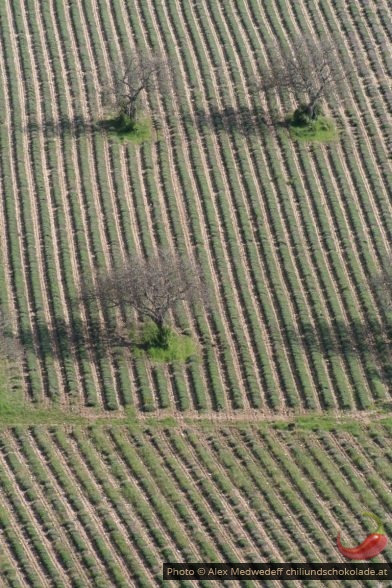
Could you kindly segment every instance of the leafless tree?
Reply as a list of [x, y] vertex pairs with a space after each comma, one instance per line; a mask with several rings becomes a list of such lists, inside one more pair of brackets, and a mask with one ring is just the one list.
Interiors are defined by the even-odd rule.
[[285, 90], [293, 95], [299, 101], [306, 100], [306, 106], [305, 111], [310, 118], [315, 118], [317, 113], [317, 106], [321, 98], [332, 97], [336, 89], [336, 84], [344, 80], [347, 75], [348, 67], [339, 57], [335, 45], [326, 38], [315, 39], [307, 36], [296, 36], [290, 48], [283, 48], [277, 45], [271, 47], [271, 67], [261, 71], [258, 88], [264, 91], [272, 89]]
[[174, 254], [165, 250], [159, 250], [157, 254], [147, 258], [136, 255], [129, 256], [122, 266], [98, 275], [95, 286], [84, 286], [84, 297], [98, 299], [105, 306], [123, 307], [128, 306], [136, 310], [142, 317], [151, 319], [157, 326], [162, 335], [165, 331], [165, 321], [169, 312], [181, 301], [192, 303], [207, 301], [206, 290], [199, 267], [188, 259]]
[[163, 57], [159, 55], [135, 50], [126, 56], [123, 65], [118, 64], [114, 64], [111, 81], [106, 81], [103, 85], [102, 91], [105, 101], [111, 103], [120, 115], [125, 115], [133, 120], [136, 115], [138, 99], [143, 91], [149, 92], [158, 90], [159, 89], [164, 90], [168, 85], [170, 78], [170, 66], [168, 61]]

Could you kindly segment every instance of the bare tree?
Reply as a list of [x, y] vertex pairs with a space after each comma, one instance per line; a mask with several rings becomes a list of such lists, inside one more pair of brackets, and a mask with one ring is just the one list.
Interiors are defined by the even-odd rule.
[[170, 68], [169, 63], [166, 59], [159, 55], [140, 51], [132, 51], [124, 60], [124, 65], [114, 64], [112, 76], [112, 81], [104, 83], [103, 88], [103, 94], [106, 100], [112, 103], [120, 115], [125, 115], [133, 120], [136, 115], [138, 99], [143, 91], [149, 92], [164, 89], [167, 85], [170, 78]]
[[264, 91], [272, 89], [285, 90], [292, 94], [299, 101], [306, 100], [305, 113], [312, 119], [317, 115], [317, 107], [321, 98], [332, 97], [336, 88], [336, 84], [342, 81], [347, 76], [348, 66], [340, 60], [335, 45], [325, 38], [316, 39], [306, 36], [298, 36], [293, 40], [291, 48], [283, 48], [276, 45], [271, 48], [271, 67], [261, 72], [258, 88]]
[[197, 265], [186, 258], [178, 256], [168, 251], [159, 250], [157, 254], [146, 259], [138, 255], [133, 255], [128, 258], [121, 267], [102, 273], [98, 276], [94, 287], [86, 286], [84, 296], [88, 298], [96, 298], [105, 306], [123, 307], [128, 306], [136, 310], [142, 317], [151, 319], [157, 326], [163, 342], [167, 333], [165, 322], [169, 311], [174, 310], [179, 301], [186, 301], [190, 303], [201, 301], [206, 302], [206, 289], [202, 279], [200, 270]]

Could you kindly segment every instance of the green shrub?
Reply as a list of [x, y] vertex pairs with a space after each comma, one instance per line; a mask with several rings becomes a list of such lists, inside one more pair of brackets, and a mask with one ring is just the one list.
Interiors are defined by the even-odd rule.
[[296, 109], [291, 120], [291, 125], [296, 126], [305, 126], [309, 124], [311, 120], [311, 119], [304, 105], [302, 105]]
[[294, 126], [304, 126], [309, 125], [312, 121], [316, 121], [321, 115], [322, 117], [322, 112], [321, 108], [317, 103], [314, 107], [314, 117], [312, 118], [309, 113], [307, 104], [301, 104], [295, 111], [291, 119], [290, 124]]

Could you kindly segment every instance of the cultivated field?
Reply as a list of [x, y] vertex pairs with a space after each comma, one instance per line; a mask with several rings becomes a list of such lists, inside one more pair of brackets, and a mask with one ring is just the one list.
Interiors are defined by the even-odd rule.
[[[1, 130], [1, 304], [9, 313], [27, 351], [23, 374], [27, 394], [35, 401], [57, 401], [66, 406], [86, 405], [115, 409], [130, 404], [138, 409], [225, 410], [258, 408], [265, 413], [295, 409], [363, 409], [390, 398], [391, 356], [379, 328], [385, 319], [369, 284], [391, 240], [391, 13], [387, 1], [277, 2], [138, 2], [5, 0], [1, 5], [0, 63], [3, 90], [0, 95]], [[121, 316], [102, 316], [97, 306], [77, 304], [81, 276], [119, 263], [127, 252], [149, 253], [160, 244], [184, 252], [200, 261], [210, 288], [214, 311], [208, 316], [183, 308], [177, 319], [177, 328], [190, 332], [200, 345], [200, 355], [186, 365], [152, 366], [106, 338], [111, 327], [121, 324]], [[274, 108], [283, 114], [292, 108], [275, 99], [272, 105], [251, 90], [251, 81], [272, 37], [283, 43], [297, 30], [331, 33], [355, 71], [347, 97], [332, 113], [341, 129], [341, 141], [328, 147], [291, 142], [285, 129], [266, 126]], [[151, 95], [144, 111], [151, 112], [156, 126], [153, 141], [140, 147], [112, 142], [92, 126], [104, 113], [99, 97], [99, 83], [122, 53], [134, 45], [153, 48], [171, 59], [176, 69], [176, 89], [163, 96]]]
[[[201, 432], [200, 428], [144, 430], [121, 427], [67, 431], [36, 426], [27, 431], [17, 427], [2, 434], [0, 446], [0, 510], [2, 586], [43, 588], [47, 586], [76, 587], [97, 586], [101, 587], [200, 586], [257, 586], [259, 582], [162, 582], [162, 561], [255, 562], [265, 561], [306, 562], [343, 561], [334, 545], [339, 528], [346, 545], [368, 533], [359, 516], [364, 504], [379, 512], [389, 512], [392, 505], [390, 489], [392, 452], [384, 437], [391, 435], [391, 429], [373, 425], [354, 434], [346, 432], [298, 432], [229, 428]], [[262, 585], [318, 588], [320, 582], [273, 581]], [[379, 586], [375, 581], [322, 582], [327, 586]], [[390, 546], [376, 561], [390, 561]]]
[[[372, 280], [390, 249], [392, 230], [392, 12], [389, 0], [2, 0], [0, 8], [0, 308], [23, 346], [24, 356], [0, 376], [0, 587], [118, 587], [162, 586], [161, 567], [163, 561], [342, 561], [334, 546], [338, 527], [353, 545], [372, 527], [359, 516], [364, 509], [381, 515], [391, 536], [391, 425], [369, 422], [392, 408], [391, 323]], [[135, 317], [79, 300], [83, 277], [119, 265], [128, 253], [150, 254], [162, 247], [186, 254], [200, 264], [210, 292], [211, 311], [181, 306], [171, 324], [194, 339], [198, 352], [186, 363], [155, 364], [131, 350], [126, 322]], [[297, 105], [285, 96], [266, 97], [253, 88], [259, 65], [267, 62], [272, 40], [283, 46], [297, 33], [328, 34], [352, 66], [350, 78], [340, 87], [340, 100], [322, 107], [340, 128], [339, 141], [327, 145], [292, 141], [282, 121]], [[143, 113], [153, 121], [152, 139], [139, 146], [114, 140], [99, 129], [97, 122], [111, 115], [101, 100], [100, 83], [132, 48], [151, 49], [172, 60], [175, 84], [166, 92], [143, 95]], [[334, 419], [347, 412], [345, 426], [310, 432], [295, 423], [299, 416], [326, 412]], [[12, 411], [13, 394], [25, 397], [24, 412]], [[376, 561], [392, 560], [390, 546]], [[227, 585], [223, 582], [199, 582], [203, 586]], [[367, 581], [349, 586], [377, 586]], [[102, 418], [91, 428], [87, 419]]]

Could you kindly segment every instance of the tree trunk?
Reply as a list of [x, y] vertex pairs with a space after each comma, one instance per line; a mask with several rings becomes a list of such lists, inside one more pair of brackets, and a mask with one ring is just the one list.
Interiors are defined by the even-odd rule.
[[138, 97], [141, 92], [144, 86], [140, 86], [133, 94], [128, 94], [126, 95], [127, 101], [127, 114], [134, 122], [136, 115], [136, 106]]
[[135, 120], [136, 112], [136, 108], [135, 101], [131, 100], [133, 101], [129, 101], [126, 107], [126, 113], [128, 117], [134, 121]]
[[324, 88], [322, 85], [321, 87], [319, 87], [318, 91], [312, 95], [306, 110], [307, 110], [307, 113], [313, 121], [317, 116], [316, 109], [316, 107], [320, 98], [321, 98]]
[[167, 348], [169, 344], [169, 340], [170, 330], [166, 325], [165, 327], [163, 320], [158, 323], [157, 322], [158, 330], [157, 339], [158, 345], [162, 348]]
[[306, 109], [307, 113], [312, 120], [313, 120], [316, 118], [316, 114], [315, 110], [316, 108], [317, 100], [312, 100], [308, 105]]
[[161, 316], [154, 318], [154, 322], [155, 322], [159, 330], [162, 330], [164, 327], [164, 318]]

